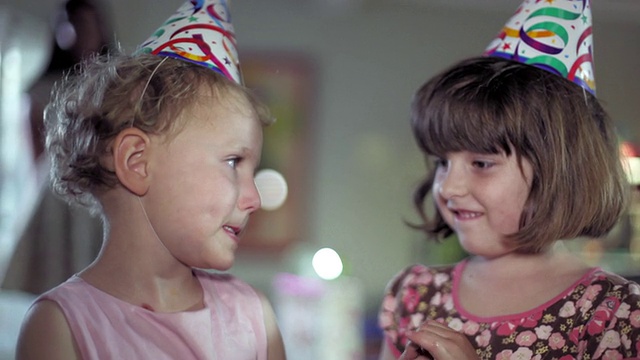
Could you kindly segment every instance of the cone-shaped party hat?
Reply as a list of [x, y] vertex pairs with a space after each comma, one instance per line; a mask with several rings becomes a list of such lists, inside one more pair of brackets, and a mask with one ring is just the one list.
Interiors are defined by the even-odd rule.
[[595, 84], [592, 48], [593, 41], [592, 30], [592, 20], [590, 0], [525, 0], [485, 51], [485, 55], [501, 57], [536, 66], [557, 74], [581, 86], [595, 95]]
[[202, 65], [219, 72], [234, 82], [242, 84], [242, 80], [237, 53], [235, 36], [227, 1], [223, 0], [191, 0], [185, 2], [153, 35], [140, 45], [137, 53], [149, 53], [176, 58]]

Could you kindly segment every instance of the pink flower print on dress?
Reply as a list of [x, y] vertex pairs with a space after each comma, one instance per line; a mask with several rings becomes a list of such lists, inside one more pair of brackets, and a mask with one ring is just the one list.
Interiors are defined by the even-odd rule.
[[604, 336], [600, 344], [602, 346], [606, 346], [607, 348], [612, 349], [617, 348], [621, 346], [621, 342], [620, 335], [617, 331], [613, 330], [608, 330], [604, 335]]
[[620, 319], [626, 319], [629, 317], [630, 311], [630, 304], [624, 303], [620, 305], [620, 306], [617, 310], [614, 316]]
[[522, 320], [521, 325], [522, 326], [526, 328], [532, 328], [536, 326], [539, 322], [542, 316], [542, 312], [537, 312]]
[[588, 343], [586, 340], [580, 340], [578, 344], [578, 353], [581, 354], [586, 350]]
[[605, 360], [622, 360], [624, 359], [622, 355], [616, 350], [607, 350], [603, 356], [602, 359]]
[[445, 310], [450, 311], [453, 309], [454, 309], [454, 303], [453, 298], [451, 294], [445, 294], [443, 295], [442, 296], [442, 303], [445, 309]]
[[406, 337], [406, 330], [412, 330], [416, 328], [409, 325], [411, 324], [410, 317], [402, 317], [397, 323], [397, 329], [399, 329], [395, 338], [399, 339], [399, 341], [403, 344], [407, 344], [408, 340]]
[[449, 328], [450, 328], [458, 332], [462, 331], [464, 325], [461, 319], [457, 318], [455, 318], [447, 324]]
[[406, 288], [405, 292], [402, 297], [402, 303], [406, 305], [405, 306], [408, 311], [413, 313], [418, 306], [420, 302], [420, 295], [416, 288], [411, 287], [407, 287], [409, 288]]
[[503, 336], [508, 336], [512, 334], [515, 330], [517, 325], [510, 322], [503, 322], [498, 328], [496, 332], [498, 335]]
[[433, 280], [433, 276], [430, 272], [427, 272], [420, 274], [416, 277], [415, 284], [418, 285], [423, 285], [428, 286]]
[[576, 360], [573, 356], [569, 355], [566, 355], [562, 357], [558, 360]]
[[613, 298], [609, 298], [602, 302], [595, 311], [592, 319], [589, 323], [587, 327], [587, 332], [591, 335], [597, 334], [602, 332], [605, 328], [606, 322], [610, 320], [614, 313], [614, 309], [618, 307], [619, 303], [619, 300]]
[[636, 328], [640, 327], [640, 310], [635, 310], [630, 314], [629, 318], [631, 325]]
[[518, 334], [515, 340], [516, 344], [527, 347], [531, 346], [537, 339], [537, 337], [533, 331], [528, 330]]
[[512, 358], [513, 352], [512, 350], [503, 350], [496, 356], [496, 360], [509, 360]]
[[478, 323], [474, 321], [467, 321], [467, 322], [463, 324], [462, 329], [463, 333], [467, 335], [472, 336], [476, 334], [479, 330], [479, 328], [480, 328]]
[[574, 303], [569, 301], [565, 303], [562, 307], [559, 312], [559, 316], [563, 318], [567, 318], [571, 317], [576, 314], [576, 309]]
[[448, 274], [440, 273], [435, 275], [435, 284], [437, 288], [440, 288], [444, 283], [448, 282], [450, 278]]
[[577, 327], [572, 329], [569, 335], [569, 340], [575, 344], [578, 344], [580, 340], [581, 336], [581, 328], [579, 327]]
[[402, 281], [402, 288], [409, 287], [414, 284], [414, 281], [416, 277], [415, 273], [412, 271], [406, 275]]
[[535, 328], [535, 331], [538, 338], [544, 340], [548, 339], [554, 329], [551, 326], [547, 325], [542, 325], [540, 326]]
[[[614, 349], [620, 347], [621, 343], [620, 341], [620, 337], [619, 333], [613, 330], [608, 330], [610, 331], [605, 332], [604, 336], [597, 349], [593, 357], [595, 359], [600, 358], [607, 349]], [[616, 355], [610, 352], [609, 356], [614, 356]]]
[[384, 311], [388, 311], [393, 312], [397, 309], [397, 302], [394, 296], [393, 296], [389, 294], [384, 296], [382, 307]]
[[379, 317], [379, 323], [381, 327], [386, 329], [392, 326], [395, 322], [394, 317], [394, 313], [391, 311], [381, 311]]
[[[409, 317], [402, 317], [404, 318], [400, 318], [398, 322], [398, 328], [403, 329], [407, 329], [407, 328], [411, 329], [415, 329], [409, 326], [411, 323], [411, 318]], [[404, 335], [403, 333], [402, 335]]]
[[606, 319], [606, 314], [602, 314], [605, 312], [603, 311], [599, 311], [601, 312], [595, 314], [594, 317], [589, 323], [587, 330], [590, 335], [598, 334], [604, 330], [605, 323]]
[[589, 310], [591, 309], [592, 305], [592, 301], [602, 290], [602, 286], [598, 284], [594, 285], [591, 285], [587, 287], [582, 297], [577, 301], [576, 305], [580, 310], [583, 315]]
[[580, 314], [584, 316], [588, 311], [590, 311], [593, 306], [593, 304], [591, 300], [584, 299], [580, 299], [576, 304], [580, 312]]
[[488, 346], [491, 340], [491, 331], [488, 329], [484, 329], [480, 335], [476, 336], [475, 340], [479, 346], [484, 348], [484, 347]]
[[416, 313], [412, 315], [411, 314], [411, 318], [410, 322], [411, 326], [412, 329], [416, 329], [425, 321], [424, 314], [420, 313]]
[[632, 342], [629, 338], [627, 334], [622, 334], [620, 340], [623, 345], [625, 349], [630, 349], [632, 346]]
[[561, 348], [566, 345], [566, 341], [562, 335], [562, 334], [556, 332], [552, 334], [549, 338], [549, 345], [552, 349], [556, 350]]
[[587, 287], [582, 298], [588, 300], [593, 300], [602, 290], [602, 285], [598, 284], [594, 284]]
[[535, 357], [533, 357], [533, 351], [529, 348], [525, 347], [521, 347], [513, 353], [513, 355], [509, 358], [512, 360], [533, 360], [538, 359], [541, 357], [539, 355]]
[[430, 305], [435, 306], [440, 306], [442, 303], [442, 294], [439, 292], [438, 292], [431, 298]]

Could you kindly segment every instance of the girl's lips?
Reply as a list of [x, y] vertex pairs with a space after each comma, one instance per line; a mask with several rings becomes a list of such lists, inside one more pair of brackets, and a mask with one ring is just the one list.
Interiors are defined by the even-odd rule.
[[239, 240], [238, 236], [241, 230], [240, 228], [234, 227], [228, 225], [224, 225], [226, 226], [223, 226], [223, 230], [227, 233], [237, 242], [239, 241]]
[[224, 225], [223, 227], [225, 231], [226, 231], [235, 235], [236, 235], [240, 232], [239, 228], [230, 226], [228, 225]]
[[463, 221], [476, 219], [482, 215], [482, 213], [478, 212], [469, 211], [463, 210], [452, 210], [452, 212], [455, 216], [456, 219], [459, 220]]

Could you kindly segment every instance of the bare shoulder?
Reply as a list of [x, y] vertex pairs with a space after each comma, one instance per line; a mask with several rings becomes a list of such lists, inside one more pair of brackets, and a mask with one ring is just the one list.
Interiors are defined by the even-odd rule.
[[68, 324], [62, 311], [55, 302], [47, 300], [42, 300], [34, 304], [27, 313], [21, 327], [16, 350], [17, 360], [40, 359], [79, 359], [76, 351], [73, 338]]
[[272, 306], [270, 302], [263, 293], [257, 292], [260, 298], [262, 303], [264, 318], [268, 344], [268, 360], [286, 360], [286, 355], [282, 338]]

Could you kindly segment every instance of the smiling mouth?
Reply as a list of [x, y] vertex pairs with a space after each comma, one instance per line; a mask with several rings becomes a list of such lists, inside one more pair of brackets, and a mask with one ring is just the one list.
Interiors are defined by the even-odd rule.
[[224, 225], [223, 228], [226, 232], [230, 233], [236, 236], [239, 235], [240, 231], [240, 229], [238, 228], [226, 225]]
[[457, 219], [464, 220], [469, 220], [477, 218], [481, 216], [482, 214], [478, 212], [467, 211], [461, 210], [452, 210], [452, 211]]

